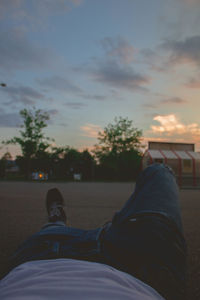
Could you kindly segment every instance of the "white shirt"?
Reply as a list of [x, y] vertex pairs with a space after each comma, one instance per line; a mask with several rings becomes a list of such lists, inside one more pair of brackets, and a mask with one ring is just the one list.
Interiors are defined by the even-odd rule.
[[125, 300], [163, 300], [163, 298], [152, 288], [141, 281], [126, 273], [117, 270], [107, 265], [98, 263], [69, 259], [57, 259], [53, 260], [43, 260], [27, 262], [18, 266], [14, 269], [5, 277], [0, 282], [0, 300], [50, 300], [54, 299], [58, 300], [75, 299], [91, 299], [116, 300], [120, 299]]

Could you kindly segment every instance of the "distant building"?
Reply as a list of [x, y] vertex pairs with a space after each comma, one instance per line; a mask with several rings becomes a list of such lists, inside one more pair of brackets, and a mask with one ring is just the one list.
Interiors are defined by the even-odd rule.
[[154, 149], [155, 150], [169, 150], [174, 151], [172, 150], [183, 151], [195, 151], [195, 145], [193, 144], [185, 143], [181, 143], [163, 142], [157, 142], [149, 141], [148, 144], [148, 149], [150, 150]]
[[153, 163], [161, 163], [168, 164], [173, 170], [177, 178], [177, 181], [180, 187], [200, 187], [200, 153], [195, 151], [195, 144], [182, 143], [160, 142], [148, 142], [148, 148], [143, 156], [142, 165], [143, 169], [149, 165]]

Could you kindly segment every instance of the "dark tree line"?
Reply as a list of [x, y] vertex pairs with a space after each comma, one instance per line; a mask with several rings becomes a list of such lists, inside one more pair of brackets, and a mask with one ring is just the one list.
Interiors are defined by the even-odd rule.
[[[92, 153], [87, 150], [81, 151], [68, 146], [64, 147], [51, 147], [51, 139], [45, 136], [44, 131], [50, 116], [47, 113], [40, 110], [29, 110], [25, 109], [19, 112], [23, 121], [22, 128], [19, 132], [20, 135], [2, 143], [7, 144], [16, 144], [20, 146], [22, 155], [16, 157], [16, 163], [19, 167], [21, 175], [27, 178], [31, 178], [31, 173], [41, 171], [47, 173], [52, 180], [61, 179], [73, 180], [75, 174], [81, 174], [83, 180], [118, 180], [122, 181], [129, 180], [134, 180], [140, 167], [141, 157], [141, 143], [142, 131], [132, 126], [132, 121], [121, 117], [115, 118], [113, 124], [108, 124], [98, 136], [98, 144], [94, 146]], [[0, 161], [0, 176], [6, 172], [1, 171], [6, 168], [6, 160], [8, 165], [9, 158], [4, 156]]]

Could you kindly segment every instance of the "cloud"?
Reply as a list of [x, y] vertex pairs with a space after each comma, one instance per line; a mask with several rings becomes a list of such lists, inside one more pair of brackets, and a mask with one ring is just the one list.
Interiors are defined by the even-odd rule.
[[184, 104], [188, 102], [189, 101], [187, 101], [184, 99], [177, 97], [171, 97], [173, 98], [168, 98], [160, 101], [160, 104]]
[[195, 88], [199, 89], [200, 87], [200, 79], [198, 78], [191, 78], [186, 84], [185, 82], [185, 86], [190, 88], [194, 88], [195, 90]]
[[134, 58], [135, 51], [134, 47], [124, 38], [119, 36], [114, 38], [109, 37], [105, 37], [101, 42], [101, 44], [105, 52], [108, 57], [114, 57], [118, 59], [119, 59], [120, 62], [124, 64], [127, 64], [132, 62]]
[[10, 1], [5, 0], [1, 0], [0, 3], [0, 16], [1, 18], [5, 16], [6, 13], [10, 13], [14, 14], [14, 11], [16, 11], [16, 9], [20, 9], [21, 5], [23, 4], [24, 0], [8, 0]]
[[[113, 38], [107, 37], [100, 41], [100, 43], [104, 50], [103, 57], [91, 57], [90, 63], [82, 65], [73, 69], [73, 71], [84, 74], [87, 73], [91, 78], [93, 80], [97, 82], [102, 83], [110, 88], [110, 92], [114, 89], [123, 89], [127, 91], [147, 91], [146, 85], [148, 85], [151, 81], [150, 77], [140, 73], [134, 69], [131, 63], [134, 59], [133, 54], [134, 48], [130, 45], [128, 41], [121, 37]], [[96, 100], [102, 100], [108, 98], [103, 96], [99, 97], [95, 97]]]
[[51, 110], [47, 110], [47, 112], [50, 116], [54, 116], [58, 114], [60, 112], [56, 109], [49, 109]]
[[0, 61], [1, 69], [5, 72], [13, 71], [14, 72], [18, 70], [29, 70], [42, 69], [46, 67], [52, 66], [52, 61], [55, 61], [55, 56], [48, 48], [44, 48], [40, 47], [29, 41], [25, 34], [23, 30], [15, 29], [11, 29], [7, 31], [0, 31]]
[[135, 72], [131, 66], [119, 64], [117, 61], [113, 60], [108, 60], [110, 61], [104, 61], [100, 63], [100, 61], [97, 65], [97, 69], [93, 71], [93, 76], [96, 81], [101, 82], [111, 87], [114, 87], [120, 89], [124, 89], [132, 91], [137, 90], [145, 90], [144, 85], [146, 85], [150, 83], [150, 78], [144, 75]]
[[79, 109], [83, 107], [88, 106], [84, 103], [78, 102], [68, 102], [64, 103], [64, 105], [70, 108], [75, 109]]
[[82, 2], [82, 0], [44, 0], [38, 3], [36, 3], [38, 2], [33, 0], [34, 5], [37, 6], [37, 10], [42, 11], [42, 12], [47, 14], [48, 13], [49, 15], [57, 13], [63, 13], [70, 10], [71, 9], [75, 6], [77, 6], [81, 4]]
[[178, 40], [167, 40], [161, 45], [164, 50], [169, 51], [170, 56], [169, 57], [169, 63], [173, 65], [173, 64], [177, 64], [190, 63], [197, 65], [200, 65], [200, 35], [198, 35], [194, 36], [188, 37], [181, 41], [182, 40], [176, 41]]
[[149, 109], [153, 109], [158, 108], [158, 104], [156, 103], [147, 103], [143, 104], [143, 107]]
[[12, 19], [23, 20], [28, 20], [28, 18], [30, 23], [34, 22], [35, 24], [40, 20], [44, 19], [44, 17], [57, 13], [62, 14], [79, 5], [82, 3], [82, 0], [45, 0], [41, 1], [29, 0], [1, 0], [0, 3], [0, 18], [6, 18], [11, 17]]
[[161, 124], [159, 125], [152, 125], [151, 128], [153, 133], [155, 133], [164, 134], [168, 136], [176, 135], [184, 135], [199, 136], [200, 132], [200, 127], [197, 123], [193, 123], [188, 125], [186, 125], [180, 122], [174, 114], [169, 114], [171, 115], [161, 115], [155, 116], [153, 120], [158, 122]]
[[17, 104], [34, 105], [37, 100], [40, 100], [45, 99], [44, 95], [32, 88], [27, 86], [11, 87], [8, 86], [7, 88], [1, 89], [2, 93], [7, 94], [10, 100], [8, 103], [6, 101], [5, 104]]
[[194, 143], [199, 150], [200, 150], [200, 142], [199, 138], [200, 134], [200, 128], [199, 124], [195, 123], [193, 123], [186, 125], [179, 121], [177, 117], [173, 114], [169, 115], [158, 115], [153, 118], [153, 120], [161, 124], [159, 125], [151, 126], [151, 130], [144, 133], [145, 139], [145, 141], [150, 141], [150, 140], [154, 141], [173, 142], [183, 142]]
[[196, 35], [192, 36], [188, 36], [183, 39], [168, 39], [158, 45], [154, 50], [150, 49], [141, 49], [139, 53], [139, 63], [145, 64], [149, 66], [151, 70], [158, 72], [167, 72], [173, 67], [178, 65], [187, 64], [193, 65], [199, 67], [200, 63], [200, 35]]
[[102, 129], [100, 126], [93, 124], [89, 123], [85, 125], [80, 127], [81, 131], [83, 132], [83, 136], [94, 138], [97, 138], [98, 137], [98, 133], [103, 130]]
[[19, 127], [21, 124], [21, 120], [19, 114], [20, 113], [1, 113], [0, 116], [0, 127], [9, 127], [7, 128]]
[[74, 93], [81, 93], [82, 91], [83, 90], [74, 84], [69, 80], [56, 75], [51, 77], [43, 79], [38, 79], [37, 82], [41, 85], [39, 86], [46, 87], [59, 91]]
[[169, 105], [167, 104], [175, 105], [184, 104], [188, 103], [188, 101], [179, 97], [173, 97], [169, 98], [166, 98], [153, 103], [147, 103], [143, 104], [143, 107], [152, 109], [156, 109], [164, 105]]
[[45, 111], [41, 110], [44, 112], [48, 114], [50, 118], [49, 119], [47, 122], [47, 124], [52, 125], [54, 124], [53, 119], [55, 116], [59, 114], [59, 111], [56, 109], [50, 109], [48, 110], [43, 110]]
[[[61, 92], [69, 93], [77, 95], [77, 96], [87, 100], [93, 100], [102, 101], [107, 99], [107, 96], [103, 95], [93, 94], [89, 94], [76, 85], [68, 79], [56, 75], [54, 76], [42, 79], [36, 79], [37, 83], [42, 87], [54, 90]], [[87, 105], [79, 102], [73, 103], [75, 102], [66, 102], [64, 105], [68, 106], [72, 108], [79, 108], [85, 106]]]
[[139, 58], [138, 62], [142, 63], [140, 64], [144, 64], [148, 65], [151, 70], [158, 72], [162, 72], [166, 70], [166, 66], [164, 62], [167, 59], [163, 57], [163, 53], [160, 54], [158, 50], [154, 50], [146, 48], [147, 49], [141, 49], [139, 53]]
[[66, 122], [62, 122], [58, 124], [59, 126], [64, 127], [68, 127], [68, 124]]
[[90, 100], [92, 100], [103, 101], [107, 99], [107, 96], [103, 95], [91, 94], [84, 93], [86, 94], [81, 94], [80, 96], [85, 99]]
[[134, 69], [131, 63], [133, 62], [135, 52], [134, 47], [124, 38], [119, 36], [117, 37], [106, 37], [100, 41], [100, 43], [104, 51], [103, 56], [101, 57], [92, 57], [91, 59], [92, 63], [89, 65], [85, 65], [76, 69], [75, 71], [80, 72], [87, 71], [88, 75], [94, 80], [110, 87], [110, 91], [112, 88], [119, 89], [123, 89], [127, 91], [134, 91], [138, 90], [142, 91], [146, 91], [148, 89], [144, 86], [151, 82], [151, 78], [136, 71]]

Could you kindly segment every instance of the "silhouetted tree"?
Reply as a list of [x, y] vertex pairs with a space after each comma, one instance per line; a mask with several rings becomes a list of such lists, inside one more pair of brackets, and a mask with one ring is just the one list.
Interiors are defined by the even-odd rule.
[[43, 129], [47, 126], [47, 121], [49, 120], [49, 116], [47, 112], [44, 112], [40, 110], [33, 109], [31, 110], [24, 109], [20, 111], [20, 115], [23, 119], [23, 123], [20, 127], [24, 129], [19, 131], [20, 135], [19, 137], [13, 137], [12, 139], [2, 142], [5, 144], [16, 144], [20, 146], [22, 154], [22, 157], [24, 161], [27, 176], [29, 176], [31, 168], [31, 160], [40, 158], [45, 155], [46, 150], [50, 146], [49, 141], [50, 139], [44, 135]]
[[10, 166], [11, 167], [9, 163], [11, 161], [12, 157], [10, 153], [11, 152], [7, 152], [1, 157], [0, 164], [0, 178], [4, 178], [6, 174], [6, 168], [7, 170]]
[[99, 144], [95, 146], [94, 154], [98, 162], [97, 173], [102, 180], [103, 178], [111, 180], [127, 180], [134, 179], [137, 173], [140, 164], [141, 158], [140, 148], [141, 146], [142, 131], [132, 126], [133, 122], [127, 118], [118, 117], [114, 119], [114, 124], [109, 124], [104, 128], [103, 132], [100, 132], [98, 138]]
[[66, 178], [69, 180], [73, 180], [73, 177], [74, 173], [81, 173], [83, 181], [84, 180], [92, 180], [94, 176], [94, 166], [95, 162], [93, 157], [89, 152], [87, 149], [82, 152], [68, 146], [64, 147], [53, 147], [51, 153], [49, 153], [51, 162], [50, 163], [53, 177], [56, 178]]
[[103, 132], [99, 132], [98, 136], [99, 144], [96, 150], [98, 151], [98, 149], [99, 149], [101, 153], [107, 153], [111, 151], [114, 152], [118, 153], [131, 150], [136, 149], [138, 150], [141, 146], [142, 130], [140, 130], [132, 126], [133, 121], [128, 119], [129, 118], [116, 117], [113, 124], [109, 124], [104, 128]]
[[64, 155], [63, 164], [65, 168], [65, 172], [67, 173], [67, 177], [69, 180], [73, 180], [73, 174], [76, 173], [81, 173], [81, 153], [77, 150], [73, 148], [68, 148]]
[[82, 152], [81, 153], [81, 163], [80, 161], [81, 167], [81, 172], [83, 180], [94, 180], [95, 160], [94, 158], [88, 150], [87, 149]]

